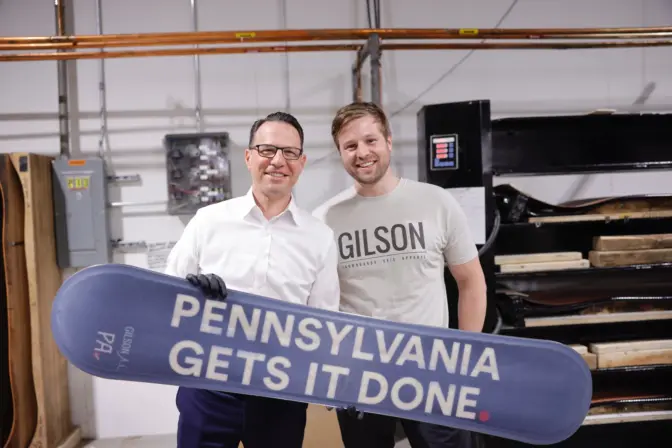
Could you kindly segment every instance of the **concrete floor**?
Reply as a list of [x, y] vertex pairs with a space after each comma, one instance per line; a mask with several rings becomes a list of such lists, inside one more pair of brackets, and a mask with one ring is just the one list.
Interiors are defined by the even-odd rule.
[[141, 436], [121, 438], [87, 441], [82, 444], [79, 448], [171, 448], [176, 446], [176, 442], [175, 435], [162, 435], [158, 436]]

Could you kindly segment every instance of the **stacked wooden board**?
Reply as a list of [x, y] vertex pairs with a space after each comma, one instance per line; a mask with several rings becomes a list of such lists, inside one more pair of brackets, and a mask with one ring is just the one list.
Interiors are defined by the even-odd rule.
[[672, 365], [672, 339], [627, 341], [582, 344], [575, 344], [569, 345], [582, 356], [592, 370], [619, 367], [628, 367], [658, 365]]
[[584, 269], [590, 266], [589, 260], [583, 258], [581, 252], [554, 252], [550, 253], [517, 254], [509, 255], [499, 255], [495, 256], [495, 264], [499, 266], [500, 272], [505, 273], [537, 272], [574, 269]]
[[593, 247], [588, 255], [588, 259], [584, 258], [581, 252], [560, 252], [502, 255], [495, 256], [495, 264], [499, 266], [501, 273], [535, 272], [574, 269], [584, 269], [590, 267], [614, 267], [664, 263], [672, 263], [672, 233], [667, 234], [599, 236], [593, 239]]
[[623, 341], [618, 342], [596, 343], [589, 344], [588, 350], [596, 356], [597, 368], [629, 367], [636, 366], [661, 365], [672, 365], [672, 339], [663, 339], [661, 340]]
[[[672, 340], [667, 339], [607, 342], [571, 345], [584, 359], [592, 371], [601, 371], [613, 369], [625, 369], [621, 372], [635, 372], [630, 381], [625, 380], [613, 381], [614, 376], [606, 388], [604, 383], [598, 384], [591, 401], [591, 407], [584, 424], [601, 424], [620, 421], [668, 420], [672, 418], [672, 385], [662, 372], [656, 377], [644, 377], [645, 372], [655, 368], [672, 366]], [[636, 373], [641, 371], [642, 375], [638, 379]]]
[[610, 236], [599, 236], [594, 238], [593, 249], [589, 253], [590, 264], [595, 267], [610, 267], [643, 265], [672, 262], [672, 233], [666, 234], [636, 235]]

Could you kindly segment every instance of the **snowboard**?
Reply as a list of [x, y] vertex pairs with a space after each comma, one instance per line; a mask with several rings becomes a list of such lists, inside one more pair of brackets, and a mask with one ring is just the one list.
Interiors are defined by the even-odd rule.
[[51, 320], [53, 336], [63, 355], [76, 367], [96, 377], [198, 388], [274, 398], [340, 408], [354, 405], [359, 411], [448, 426], [538, 445], [554, 444], [568, 438], [580, 427], [589, 410], [592, 393], [591, 373], [585, 361], [572, 348], [556, 342], [399, 323], [341, 312], [322, 310], [230, 289], [226, 300], [210, 299], [184, 279], [124, 264], [106, 264], [85, 268], [65, 280], [54, 299]]
[[12, 163], [12, 155], [2, 154], [0, 158], [0, 236], [1, 245], [0, 256], [0, 284], [0, 326], [3, 334], [1, 378], [2, 389], [0, 394], [2, 398], [0, 407], [2, 415], [0, 419], [1, 448], [21, 448], [28, 447], [36, 434], [38, 418], [38, 409], [33, 372], [33, 360], [31, 354], [31, 335], [30, 302], [25, 247], [25, 226], [24, 199], [21, 181]]

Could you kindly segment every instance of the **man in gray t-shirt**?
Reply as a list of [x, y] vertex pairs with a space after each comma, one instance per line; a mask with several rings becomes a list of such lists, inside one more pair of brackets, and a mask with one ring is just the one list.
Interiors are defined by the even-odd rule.
[[[486, 285], [477, 250], [464, 213], [455, 199], [445, 190], [433, 185], [397, 177], [390, 169], [392, 145], [389, 123], [383, 111], [373, 103], [354, 103], [339, 109], [332, 123], [332, 136], [337, 147], [344, 167], [354, 180], [354, 186], [340, 193], [316, 209], [313, 214], [333, 228], [339, 252], [340, 310], [347, 312], [393, 321], [448, 328], [449, 317], [444, 274], [446, 264], [455, 279], [459, 290], [459, 329], [480, 332], [484, 322], [486, 306]], [[361, 420], [345, 412], [338, 412], [338, 419], [345, 448], [366, 447], [393, 447], [397, 419], [367, 413]], [[465, 431], [413, 421], [400, 421], [412, 447], [471, 447], [471, 435]]]

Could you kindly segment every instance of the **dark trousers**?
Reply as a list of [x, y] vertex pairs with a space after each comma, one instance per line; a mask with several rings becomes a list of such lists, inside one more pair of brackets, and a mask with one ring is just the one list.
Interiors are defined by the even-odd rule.
[[395, 442], [396, 423], [400, 422], [412, 448], [476, 448], [472, 442], [472, 434], [466, 431], [414, 421], [405, 420], [381, 415], [365, 413], [361, 420], [342, 411], [338, 411], [338, 419], [342, 438], [345, 448], [394, 448]]
[[247, 448], [266, 448], [272, 446], [282, 446], [288, 448], [302, 448], [306, 418], [307, 404], [256, 397], [180, 387], [177, 394], [176, 402], [179, 413], [177, 448], [238, 448], [240, 441]]

